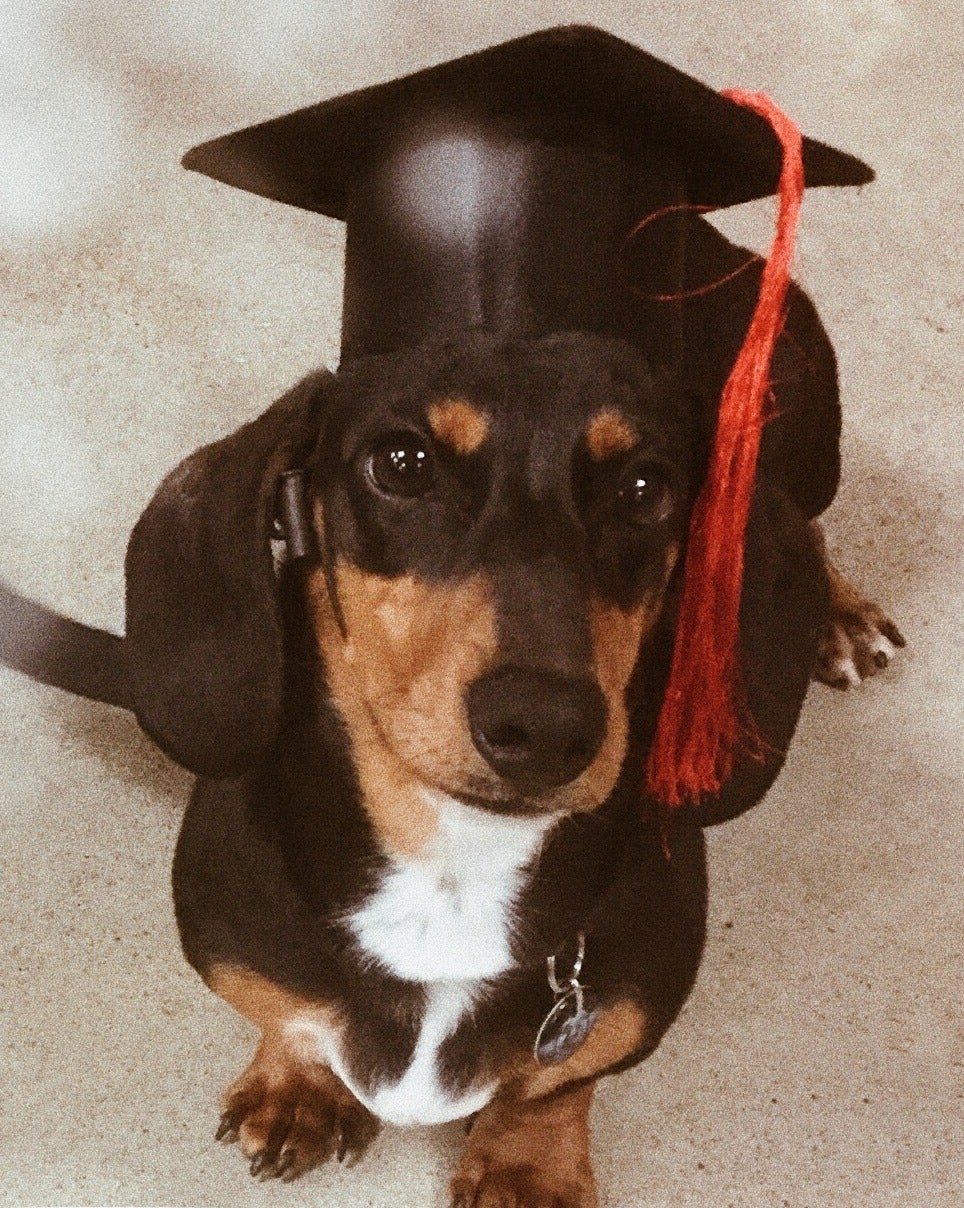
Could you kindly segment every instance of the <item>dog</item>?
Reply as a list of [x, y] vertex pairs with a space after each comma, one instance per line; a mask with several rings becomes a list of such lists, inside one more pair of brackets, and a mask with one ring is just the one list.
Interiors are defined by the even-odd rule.
[[[636, 1065], [655, 1049], [694, 986], [704, 943], [707, 889], [703, 829], [757, 805], [780, 770], [812, 675], [846, 688], [887, 665], [904, 638], [828, 561], [819, 519], [838, 488], [840, 413], [834, 353], [810, 300], [794, 287], [776, 355], [743, 562], [739, 652], [742, 698], [762, 742], [709, 796], [670, 811], [647, 790], [647, 765], [670, 673], [692, 509], [706, 475], [722, 391], [759, 295], [760, 269], [695, 213], [772, 194], [782, 176], [780, 146], [743, 106], [600, 30], [562, 26], [311, 107], [193, 147], [183, 163], [216, 179], [347, 223], [341, 369], [310, 375], [251, 424], [190, 456], [165, 479], [132, 533], [127, 555], [127, 627], [124, 639], [64, 619], [0, 584], [0, 659], [45, 682], [130, 709], [166, 753], [198, 776], [175, 851], [174, 905], [184, 953], [206, 984], [261, 1031], [255, 1058], [226, 1093], [216, 1138], [239, 1145], [256, 1177], [289, 1180], [332, 1158], [357, 1160], [382, 1126], [467, 1121], [466, 1145], [451, 1182], [452, 1208], [590, 1208], [598, 1202], [587, 1133], [589, 1105], [598, 1079]], [[867, 184], [874, 172], [854, 157], [805, 138], [798, 149], [800, 186]]]
[[[669, 664], [689, 514], [705, 469], [726, 352], [745, 325], [745, 308], [696, 299], [687, 304], [688, 373], [653, 374], [639, 351], [619, 338], [575, 332], [512, 341], [473, 333], [310, 375], [253, 423], [191, 456], [166, 479], [133, 532], [128, 553], [128, 666], [141, 723], [168, 753], [200, 774], [183, 823], [173, 867], [174, 905], [185, 955], [209, 987], [261, 1031], [254, 1060], [226, 1092], [217, 1139], [238, 1144], [256, 1177], [289, 1180], [332, 1158], [357, 1160], [382, 1126], [468, 1121], [466, 1144], [451, 1183], [452, 1208], [499, 1204], [588, 1208], [598, 1202], [586, 1120], [597, 1080], [636, 1065], [655, 1049], [693, 987], [704, 942], [707, 888], [702, 828], [755, 806], [778, 773], [812, 674], [843, 687], [879, 670], [904, 642], [895, 626], [829, 564], [817, 519], [837, 489], [839, 412], [833, 351], [805, 294], [795, 287], [774, 367], [777, 415], [766, 428], [748, 537], [741, 620], [741, 656], [747, 703], [769, 746], [766, 760], [741, 764], [716, 798], [668, 817], [645, 792], [645, 764]], [[273, 558], [279, 479], [297, 470], [305, 550]], [[745, 254], [705, 226], [703, 236], [721, 274]]]

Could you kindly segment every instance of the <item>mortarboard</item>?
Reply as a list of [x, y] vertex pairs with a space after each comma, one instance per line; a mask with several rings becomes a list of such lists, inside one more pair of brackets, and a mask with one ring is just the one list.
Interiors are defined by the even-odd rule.
[[[641, 295], [672, 293], [682, 282], [685, 222], [663, 221], [646, 234], [644, 259], [627, 253], [626, 236], [646, 213], [684, 202], [713, 207], [732, 205], [775, 192], [781, 167], [781, 146], [766, 120], [638, 48], [593, 27], [566, 26], [534, 34], [392, 81], [341, 96], [203, 143], [186, 153], [184, 166], [239, 188], [347, 222], [342, 352], [345, 360], [475, 328], [524, 337], [567, 328], [625, 335], [659, 361], [670, 360], [676, 348], [673, 307], [648, 305]], [[802, 148], [807, 185], [865, 184], [874, 173], [857, 159], [808, 138]]]
[[[781, 326], [799, 195], [806, 186], [864, 184], [874, 175], [859, 159], [801, 135], [766, 98], [717, 92], [627, 42], [592, 27], [566, 26], [547, 30], [392, 81], [341, 96], [200, 144], [185, 155], [184, 166], [228, 184], [346, 222], [347, 234], [341, 349], [343, 363], [477, 330], [518, 339], [574, 329], [620, 336], [642, 349], [654, 368], [677, 368], [682, 354], [683, 283], [695, 274], [687, 259], [688, 210], [729, 206], [780, 191], [782, 221], [747, 340], [727, 384], [708, 479], [693, 516], [673, 668], [649, 766], [649, 788], [672, 806], [717, 791], [729, 774], [735, 749], [754, 737], [741, 714], [736, 649], [743, 548], [773, 345]], [[641, 242], [629, 238], [646, 215], [660, 216]]]

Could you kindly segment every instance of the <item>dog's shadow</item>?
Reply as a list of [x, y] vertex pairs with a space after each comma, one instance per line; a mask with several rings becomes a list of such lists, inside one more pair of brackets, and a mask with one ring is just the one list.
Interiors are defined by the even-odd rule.
[[826, 514], [831, 556], [856, 587], [890, 613], [907, 639], [911, 663], [928, 637], [914, 627], [914, 618], [926, 613], [927, 603], [956, 574], [964, 541], [964, 516], [947, 505], [943, 495], [910, 476], [901, 448], [886, 447], [880, 439], [866, 439], [861, 432], [852, 430], [845, 419], [842, 478], [839, 494]]
[[194, 776], [168, 758], [140, 728], [133, 714], [121, 708], [76, 698], [63, 691], [51, 690], [44, 707], [44, 718], [55, 730], [65, 756], [75, 753], [81, 760], [92, 762], [103, 771], [104, 776], [126, 790], [157, 803], [163, 808], [179, 809], [185, 806]]

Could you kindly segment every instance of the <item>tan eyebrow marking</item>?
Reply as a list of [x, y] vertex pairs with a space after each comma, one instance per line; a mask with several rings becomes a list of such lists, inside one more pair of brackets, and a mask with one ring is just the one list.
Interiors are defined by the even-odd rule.
[[600, 462], [616, 454], [627, 452], [635, 446], [639, 438], [637, 431], [628, 419], [613, 408], [604, 408], [591, 418], [587, 426], [585, 436], [587, 447], [593, 460]]
[[458, 454], [467, 455], [476, 452], [488, 436], [489, 424], [487, 417], [473, 405], [462, 399], [448, 399], [433, 404], [428, 408], [427, 415], [430, 426], [436, 438], [449, 446]]

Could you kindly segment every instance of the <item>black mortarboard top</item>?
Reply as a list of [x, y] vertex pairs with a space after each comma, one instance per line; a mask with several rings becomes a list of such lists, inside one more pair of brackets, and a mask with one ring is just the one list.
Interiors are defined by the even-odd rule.
[[[395, 80], [344, 95], [199, 145], [185, 155], [184, 166], [231, 185], [345, 221], [348, 226], [342, 340], [343, 361], [477, 328], [519, 337], [573, 329], [616, 333], [637, 342], [655, 361], [671, 362], [679, 347], [678, 307], [648, 303], [645, 295], [677, 291], [682, 280], [685, 222], [671, 217], [655, 224], [627, 251], [627, 235], [646, 214], [681, 202], [723, 207], [770, 194], [776, 189], [781, 163], [780, 143], [764, 119], [629, 43], [593, 27], [565, 26], [540, 32]], [[853, 157], [808, 138], [803, 145], [807, 185], [857, 185], [873, 179], [872, 169]]]

